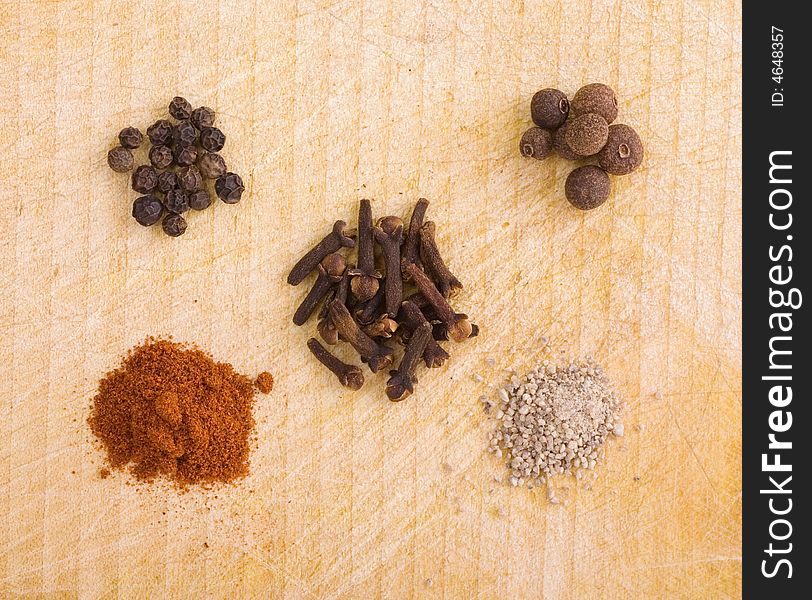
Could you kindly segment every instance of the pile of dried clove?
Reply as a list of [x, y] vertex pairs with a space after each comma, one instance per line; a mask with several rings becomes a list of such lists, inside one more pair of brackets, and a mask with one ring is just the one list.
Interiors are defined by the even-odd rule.
[[[162, 228], [168, 236], [177, 237], [186, 232], [187, 222], [182, 215], [191, 209], [198, 211], [208, 208], [212, 202], [211, 194], [206, 188], [205, 180], [214, 180], [214, 192], [226, 204], [238, 203], [245, 188], [240, 176], [227, 170], [225, 161], [219, 153], [225, 145], [225, 135], [214, 124], [215, 112], [206, 106], [193, 109], [191, 104], [183, 97], [175, 97], [169, 105], [169, 114], [178, 122], [174, 124], [165, 119], [158, 120], [146, 130], [151, 144], [148, 154], [149, 164], [140, 165], [134, 170], [131, 180], [132, 188], [141, 195], [133, 202], [132, 215], [141, 226], [152, 226], [163, 217]], [[119, 133], [119, 145], [108, 151], [108, 165], [116, 172], [124, 173], [133, 170], [135, 159], [133, 152], [142, 145], [144, 137], [139, 128], [127, 127]]]
[[[391, 371], [385, 392], [391, 401], [401, 401], [413, 393], [417, 381], [416, 372], [421, 359], [429, 369], [442, 366], [450, 356], [439, 342], [449, 340], [460, 342], [478, 334], [478, 327], [464, 314], [455, 312], [447, 300], [463, 287], [446, 265], [438, 250], [435, 239], [435, 222], [424, 221], [429, 202], [421, 198], [414, 208], [407, 229], [399, 217], [385, 216], [374, 225], [370, 200], [361, 200], [357, 229], [348, 229], [345, 221], [336, 221], [331, 232], [295, 264], [287, 279], [289, 284], [298, 286], [312, 271], [317, 270], [317, 280], [293, 315], [293, 322], [299, 326], [304, 324], [324, 301], [318, 314], [318, 332], [325, 343], [332, 346], [343, 340], [351, 345], [374, 374], [393, 365], [394, 351], [385, 341], [396, 340], [406, 347], [398, 369]], [[365, 381], [361, 367], [345, 363], [331, 353], [314, 337], [306, 343], [314, 356], [336, 375], [342, 385], [354, 390], [360, 389]], [[340, 252], [344, 248], [357, 248], [357, 264], [349, 264]], [[381, 250], [376, 264], [376, 247]]]

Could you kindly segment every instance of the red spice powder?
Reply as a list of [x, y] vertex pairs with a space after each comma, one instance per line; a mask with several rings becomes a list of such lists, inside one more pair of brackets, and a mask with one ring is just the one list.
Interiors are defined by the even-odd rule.
[[197, 348], [169, 341], [151, 338], [130, 351], [119, 368], [109, 373], [101, 380], [88, 423], [106, 450], [111, 468], [122, 469], [127, 467], [138, 479], [151, 480], [158, 476], [165, 476], [182, 485], [194, 483], [227, 482], [246, 475], [249, 470], [249, 437], [254, 425], [252, 410], [254, 394], [251, 379], [235, 372], [230, 364], [216, 362], [207, 354]]
[[267, 394], [271, 392], [274, 385], [274, 381], [273, 376], [268, 372], [266, 371], [259, 374], [256, 379], [255, 384], [259, 391], [263, 394]]

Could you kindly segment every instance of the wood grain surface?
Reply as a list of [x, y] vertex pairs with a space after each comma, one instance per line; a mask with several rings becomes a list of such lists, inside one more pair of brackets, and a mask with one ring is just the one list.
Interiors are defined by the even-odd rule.
[[[0, 584], [0, 597], [93, 598], [728, 598], [741, 593], [741, 164], [741, 8], [734, 0], [501, 1], [477, 2], [337, 0], [316, 2], [45, 0], [0, 3]], [[355, 395], [342, 390], [306, 352], [313, 325], [297, 330], [289, 321], [309, 282], [295, 289], [283, 283], [289, 266], [339, 217], [354, 221], [359, 197], [374, 198], [374, 213], [405, 215], [419, 196], [427, 197], [449, 265], [467, 285], [457, 304], [483, 328], [480, 337], [455, 348], [447, 367], [423, 374], [415, 396], [397, 406], [386, 401], [380, 376]], [[124, 473], [100, 479], [103, 457], [84, 423], [99, 377], [148, 334], [195, 342], [249, 375], [269, 368], [277, 378], [276, 390], [256, 402], [257, 429], [251, 476], [236, 485], [181, 494], [167, 485], [134, 486]], [[513, 489], [493, 479], [505, 471], [484, 449], [491, 426], [477, 398], [503, 382], [510, 367], [523, 371], [544, 356], [543, 336], [556, 354], [596, 356], [627, 403], [625, 437], [612, 442], [591, 486], [557, 480], [558, 505], [548, 504], [544, 490]], [[213, 107], [228, 138], [223, 155], [248, 186], [241, 203], [191, 215], [187, 235], [172, 240], [131, 220], [129, 178], [109, 171], [104, 158], [120, 127], [145, 126], [162, 116], [175, 93]], [[529, 121], [529, 98], [539, 87], [556, 86], [570, 93], [591, 80], [608, 82], [620, 95], [620, 119], [639, 130], [648, 154], [639, 172], [613, 180], [612, 199], [587, 215], [571, 209], [562, 196], [570, 164], [556, 158], [540, 163], [519, 157], [518, 140]]]

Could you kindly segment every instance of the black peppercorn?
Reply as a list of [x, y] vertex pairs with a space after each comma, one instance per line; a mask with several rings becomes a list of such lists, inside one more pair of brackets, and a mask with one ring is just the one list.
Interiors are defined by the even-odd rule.
[[178, 146], [183, 147], [193, 146], [197, 139], [198, 133], [194, 126], [188, 121], [183, 121], [176, 125], [173, 131], [173, 139], [176, 149]]
[[162, 226], [163, 231], [168, 235], [172, 237], [180, 237], [186, 230], [187, 226], [187, 222], [180, 214], [170, 213], [163, 219]]
[[191, 117], [192, 109], [191, 105], [185, 98], [179, 97], [174, 97], [169, 105], [169, 112], [172, 117], [180, 121], [187, 120]]
[[147, 135], [153, 145], [169, 145], [172, 139], [173, 125], [167, 120], [163, 119], [156, 122], [147, 129]]
[[169, 146], [160, 145], [150, 147], [149, 156], [150, 163], [156, 168], [161, 169], [167, 168], [173, 164], [173, 153]]
[[552, 150], [552, 136], [549, 131], [540, 127], [530, 127], [522, 136], [520, 143], [520, 151], [523, 156], [535, 158], [541, 160], [549, 156]]
[[546, 88], [535, 93], [531, 101], [531, 116], [534, 123], [540, 127], [547, 129], [555, 129], [562, 125], [566, 120], [570, 109], [569, 102], [565, 94], [559, 90], [552, 88]]
[[202, 130], [204, 128], [213, 126], [215, 119], [215, 113], [213, 109], [203, 106], [192, 111], [190, 119], [192, 123], [198, 130]]
[[122, 173], [130, 170], [133, 168], [134, 160], [132, 152], [128, 149], [120, 146], [117, 146], [109, 151], [107, 157], [108, 164], [112, 170]]
[[142, 165], [137, 168], [133, 173], [132, 178], [132, 187], [135, 191], [143, 194], [147, 194], [152, 191], [157, 187], [157, 172], [152, 166]]
[[216, 179], [227, 172], [226, 164], [221, 155], [213, 152], [207, 152], [198, 161], [198, 166], [203, 176], [208, 179]]
[[132, 127], [127, 127], [122, 129], [118, 136], [121, 146], [130, 149], [135, 149], [139, 147], [143, 140], [143, 136], [139, 129]]
[[174, 160], [177, 165], [183, 167], [187, 167], [193, 164], [196, 160], [199, 152], [195, 146], [189, 146], [185, 147], [181, 146], [176, 146], [174, 150]]
[[203, 210], [209, 207], [212, 201], [210, 194], [205, 190], [195, 190], [194, 191], [187, 193], [190, 207], [195, 210]]
[[206, 150], [210, 152], [219, 152], [224, 147], [225, 141], [225, 137], [221, 130], [215, 127], [206, 127], [200, 131], [200, 145]]
[[608, 127], [607, 123], [603, 117], [594, 113], [589, 113], [577, 117], [568, 122], [565, 138], [568, 145], [573, 151], [582, 156], [590, 156], [595, 154], [601, 150], [606, 143], [608, 136]]
[[219, 198], [225, 203], [232, 204], [238, 203], [245, 188], [242, 180], [239, 175], [231, 172], [227, 172], [216, 180], [215, 185], [215, 190]]
[[158, 174], [157, 183], [157, 189], [162, 193], [166, 194], [170, 191], [179, 187], [179, 183], [176, 174], [171, 171], [165, 171]]
[[607, 143], [598, 155], [598, 161], [600, 166], [609, 173], [615, 175], [624, 175], [632, 172], [641, 164], [643, 156], [643, 148], [641, 140], [633, 128], [624, 124], [614, 124], [609, 127]]
[[156, 223], [160, 218], [163, 211], [163, 207], [159, 199], [153, 195], [146, 195], [138, 198], [133, 202], [132, 215], [139, 224], [143, 226], [150, 226]]
[[192, 165], [187, 167], [181, 171], [178, 178], [182, 189], [186, 191], [194, 191], [202, 188], [203, 184], [203, 179], [199, 170], [196, 166]]
[[180, 189], [174, 189], [169, 191], [166, 195], [164, 203], [166, 209], [170, 212], [179, 214], [188, 211], [190, 207], [189, 199], [186, 192]]
[[599, 167], [594, 165], [588, 165], [574, 169], [567, 178], [565, 184], [565, 195], [569, 202], [575, 207], [582, 210], [588, 210], [598, 207], [608, 199], [611, 187], [610, 179], [607, 173]]
[[580, 160], [584, 157], [573, 151], [566, 142], [566, 134], [568, 127], [568, 122], [564, 122], [553, 134], [553, 148], [558, 155], [563, 158], [569, 160]]
[[616, 119], [618, 112], [618, 105], [616, 96], [614, 92], [609, 86], [599, 83], [593, 83], [582, 87], [576, 92], [571, 103], [571, 109], [574, 116], [579, 116], [591, 113], [597, 114], [603, 117], [607, 124], [611, 123]]

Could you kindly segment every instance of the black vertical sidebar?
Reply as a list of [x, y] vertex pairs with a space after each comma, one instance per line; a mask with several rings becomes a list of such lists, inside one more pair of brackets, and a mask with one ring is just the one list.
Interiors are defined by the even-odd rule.
[[810, 261], [809, 246], [812, 224], [809, 215], [810, 140], [808, 83], [804, 81], [810, 71], [812, 31], [803, 15], [808, 4], [781, 0], [769, 2], [745, 2], [743, 8], [743, 373], [743, 594], [745, 598], [812, 598], [810, 544], [808, 520], [812, 424], [809, 419], [809, 379], [812, 374], [807, 344], [811, 342], [805, 302], [812, 302], [812, 296], [805, 297]]

